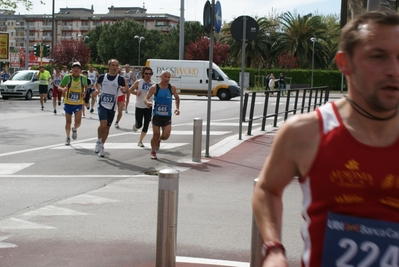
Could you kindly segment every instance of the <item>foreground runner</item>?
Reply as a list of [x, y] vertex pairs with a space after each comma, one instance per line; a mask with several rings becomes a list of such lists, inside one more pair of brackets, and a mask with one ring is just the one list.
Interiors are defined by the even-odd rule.
[[270, 156], [266, 160], [254, 190], [252, 205], [257, 224], [264, 241], [264, 267], [289, 266], [282, 243], [283, 190], [295, 177], [299, 178], [304, 199], [302, 213], [305, 223], [302, 232], [305, 245], [302, 257], [302, 266], [312, 267], [343, 266], [398, 266], [399, 262], [399, 144], [399, 13], [378, 11], [366, 13], [351, 21], [342, 29], [339, 47], [335, 60], [339, 69], [346, 77], [348, 85], [348, 96], [339, 100], [325, 104], [314, 112], [293, 116], [283, 124], [274, 141]]
[[65, 76], [61, 82], [59, 89], [63, 91], [64, 95], [64, 106], [66, 122], [65, 128], [66, 134], [66, 140], [65, 145], [70, 145], [70, 135], [72, 120], [72, 115], [75, 115], [74, 123], [74, 127], [72, 127], [72, 139], [75, 140], [77, 139], [77, 129], [81, 126], [82, 110], [83, 102], [87, 89], [87, 80], [85, 76], [81, 75], [81, 64], [78, 62], [74, 62], [72, 65], [72, 73]]
[[125, 79], [121, 76], [117, 74], [119, 67], [119, 61], [115, 59], [111, 59], [108, 61], [109, 73], [100, 75], [95, 85], [95, 96], [99, 95], [98, 114], [100, 122], [98, 129], [98, 138], [95, 147], [95, 153], [98, 153], [98, 156], [104, 157], [104, 145], [109, 134], [110, 127], [112, 123], [115, 116], [115, 112], [117, 108], [117, 99], [119, 91], [121, 91], [124, 93], [128, 90], [125, 86]]
[[[153, 136], [151, 140], [151, 146], [152, 150], [150, 155], [151, 159], [157, 159], [156, 152], [159, 149], [161, 140], [167, 140], [171, 133], [172, 100], [172, 94], [175, 98], [175, 102], [176, 108], [174, 112], [175, 116], [180, 114], [179, 108], [180, 104], [180, 99], [175, 86], [169, 84], [171, 73], [165, 69], [160, 76], [161, 80], [158, 84], [151, 86], [151, 87], [144, 101], [148, 108], [153, 107], [153, 116], [152, 120], [153, 130]], [[154, 104], [152, 103], [151, 98], [153, 95]], [[162, 128], [162, 134], [160, 133]]]
[[[153, 73], [152, 69], [149, 67], [143, 67], [143, 79], [139, 79], [130, 87], [129, 92], [136, 95], [135, 114], [135, 122], [133, 126], [133, 131], [135, 132], [143, 126], [138, 143], [138, 147], [144, 147], [143, 140], [148, 130], [149, 124], [151, 120], [152, 114], [151, 106], [149, 107], [143, 102], [149, 90], [155, 83], [155, 82], [151, 80]], [[153, 102], [153, 97], [149, 98], [149, 102]], [[144, 124], [142, 123], [144, 118]]]

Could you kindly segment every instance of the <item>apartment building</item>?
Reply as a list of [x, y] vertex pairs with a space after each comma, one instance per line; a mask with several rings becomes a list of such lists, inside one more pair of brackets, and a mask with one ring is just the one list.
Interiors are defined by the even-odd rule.
[[[54, 44], [63, 38], [74, 39], [80, 38], [86, 34], [92, 29], [99, 25], [106, 24], [112, 24], [119, 21], [126, 20], [133, 20], [141, 24], [148, 30], [156, 29], [166, 33], [179, 24], [180, 17], [166, 13], [152, 14], [146, 13], [146, 8], [136, 7], [108, 7], [108, 14], [95, 14], [92, 5], [91, 9], [81, 8], [61, 8], [58, 13], [54, 14], [55, 27], [54, 31], [55, 35]], [[10, 51], [17, 50], [22, 47], [24, 48], [29, 47], [29, 51], [33, 51], [33, 45], [42, 42], [46, 45], [52, 45], [53, 21], [52, 14], [21, 15], [9, 10], [0, 10], [0, 32], [9, 32]]]

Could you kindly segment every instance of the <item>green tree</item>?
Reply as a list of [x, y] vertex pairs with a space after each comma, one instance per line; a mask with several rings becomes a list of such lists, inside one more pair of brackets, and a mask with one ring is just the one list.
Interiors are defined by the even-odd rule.
[[[324, 67], [327, 65], [327, 59], [329, 55], [325, 45], [324, 44], [329, 42], [326, 35], [327, 27], [322, 21], [320, 16], [314, 16], [310, 14], [303, 16], [296, 14], [294, 15], [290, 12], [285, 12], [279, 18], [281, 25], [281, 32], [277, 40], [278, 47], [281, 52], [285, 50], [289, 51], [294, 56], [298, 58], [298, 66], [301, 68], [310, 68], [313, 54], [314, 52], [315, 60], [315, 66]], [[312, 37], [318, 39], [314, 46], [315, 51], [313, 51], [313, 43], [310, 41]]]
[[[16, 9], [21, 3], [29, 12], [33, 6], [33, 4], [31, 0], [0, 0], [0, 8], [5, 9]], [[45, 3], [41, 0], [40, 0], [40, 4], [44, 5]]]
[[[140, 48], [140, 55], [146, 47], [148, 42], [147, 32], [142, 24], [140, 24], [132, 20], [125, 20], [118, 25], [114, 24], [110, 27], [110, 30], [115, 32], [116, 36], [114, 43], [115, 58], [119, 59], [119, 62], [123, 64], [128, 63], [133, 65], [137, 63], [138, 55], [138, 39], [133, 38], [136, 36], [142, 36], [146, 38], [141, 41]], [[145, 62], [143, 57], [140, 57], [140, 67]]]
[[106, 24], [104, 25], [99, 25], [92, 29], [87, 35], [89, 37], [86, 41], [91, 50], [91, 56], [90, 54], [91, 62], [95, 63], [100, 64], [103, 62], [100, 57], [98, 53], [98, 43], [101, 34], [104, 29], [110, 25]]

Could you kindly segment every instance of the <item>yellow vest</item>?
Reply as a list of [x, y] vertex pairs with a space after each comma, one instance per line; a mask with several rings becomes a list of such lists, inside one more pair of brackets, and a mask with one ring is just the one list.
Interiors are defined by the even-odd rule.
[[65, 104], [74, 105], [81, 105], [84, 103], [83, 94], [82, 94], [84, 89], [82, 86], [82, 80], [81, 82], [82, 77], [81, 76], [80, 78], [81, 74], [76, 82], [72, 76], [70, 76], [71, 82], [67, 85], [68, 89], [65, 93], [64, 98], [64, 100]]

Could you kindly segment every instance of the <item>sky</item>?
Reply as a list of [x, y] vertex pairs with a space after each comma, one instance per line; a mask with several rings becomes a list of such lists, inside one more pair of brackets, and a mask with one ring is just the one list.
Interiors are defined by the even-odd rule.
[[[256, 16], [260, 17], [275, 13], [279, 13], [288, 11], [297, 13], [303, 15], [310, 13], [322, 15], [334, 14], [339, 15], [340, 11], [341, 0], [220, 0], [222, 12], [222, 20], [228, 22], [232, 21], [236, 18], [243, 15], [254, 17]], [[148, 13], [168, 13], [173, 15], [180, 16], [181, 0], [142, 0], [138, 1], [126, 0], [94, 0], [90, 1], [74, 0], [54, 0], [55, 4], [55, 13], [59, 12], [60, 8], [83, 8], [90, 9], [93, 4], [94, 14], [104, 14], [108, 13], [108, 7], [112, 6], [117, 7], [145, 7]], [[206, 0], [184, 0], [185, 21], [199, 21], [203, 24], [203, 11]], [[16, 14], [52, 14], [52, 0], [42, 0], [46, 5], [41, 5], [39, 0], [31, 0], [34, 6], [29, 12], [22, 6], [18, 7]]]

